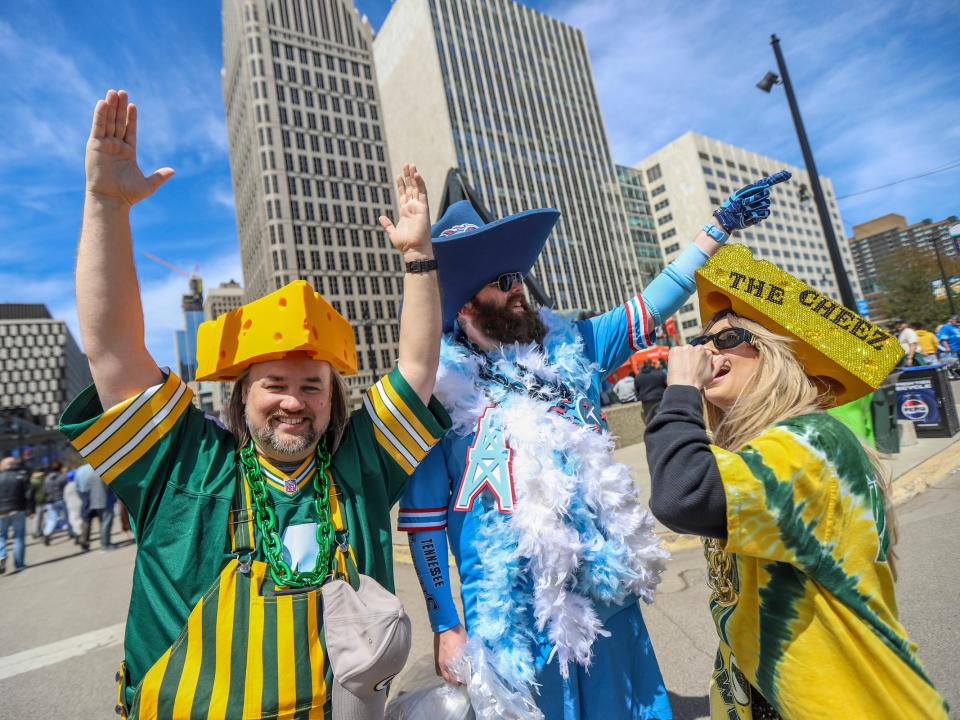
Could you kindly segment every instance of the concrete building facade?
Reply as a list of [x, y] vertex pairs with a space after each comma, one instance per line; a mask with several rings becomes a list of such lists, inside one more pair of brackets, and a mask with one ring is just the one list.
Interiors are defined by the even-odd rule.
[[[349, 0], [222, 0], [224, 70], [222, 76], [236, 212], [246, 300], [258, 298], [297, 278], [307, 280], [355, 325], [360, 373], [347, 379], [353, 403], [359, 402], [360, 391], [394, 364], [399, 336], [398, 311], [402, 277], [401, 259], [378, 226], [381, 213], [396, 217], [376, 74], [371, 55], [372, 29]], [[372, 326], [372, 342], [361, 344], [357, 325], [364, 320]]]
[[890, 318], [882, 318], [879, 309], [879, 302], [882, 288], [878, 282], [878, 276], [884, 266], [896, 252], [906, 249], [913, 249], [921, 253], [935, 254], [934, 244], [938, 244], [942, 257], [956, 257], [958, 253], [949, 234], [949, 229], [959, 221], [955, 215], [936, 222], [926, 219], [914, 224], [908, 224], [907, 218], [899, 214], [891, 213], [853, 227], [853, 236], [848, 239], [855, 265], [858, 279], [868, 305], [871, 318], [886, 320]]
[[[665, 263], [672, 261], [693, 239], [705, 223], [714, 221], [712, 213], [732, 192], [749, 183], [785, 168], [794, 175], [789, 182], [777, 185], [771, 191], [773, 202], [771, 216], [758, 226], [735, 234], [731, 241], [747, 244], [756, 258], [770, 261], [831, 296], [839, 299], [839, 292], [819, 218], [813, 201], [802, 201], [799, 192], [801, 184], [810, 185], [808, 175], [803, 169], [690, 131], [641, 161], [636, 167], [643, 172]], [[685, 341], [695, 335], [700, 327], [698, 304], [695, 295], [679, 312], [679, 332]], [[820, 176], [837, 238], [845, 235], [832, 183], [828, 177]], [[841, 252], [855, 297], [862, 298], [849, 248], [841, 244]]]
[[[243, 305], [245, 300], [243, 287], [233, 279], [210, 289], [206, 294], [203, 301], [203, 310], [204, 320], [212, 320]], [[210, 412], [220, 415], [227, 406], [233, 387], [233, 382], [199, 382], [198, 394], [201, 406], [208, 404]]]
[[620, 303], [639, 289], [640, 275], [626, 226], [623, 202], [600, 110], [583, 33], [577, 29], [511, 0], [396, 0], [375, 40], [374, 51], [394, 172], [404, 161], [416, 160], [434, 200], [439, 199], [448, 168], [458, 166], [495, 218], [535, 207], [556, 207], [563, 214], [533, 272], [559, 309], [605, 309]]
[[48, 429], [56, 428], [58, 419], [67, 404], [92, 381], [88, 363], [64, 321], [52, 318], [45, 304], [0, 304], [0, 409], [26, 408], [37, 424]]

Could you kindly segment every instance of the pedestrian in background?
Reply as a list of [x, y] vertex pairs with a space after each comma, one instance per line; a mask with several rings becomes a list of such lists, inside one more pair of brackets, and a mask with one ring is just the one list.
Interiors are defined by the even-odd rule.
[[917, 336], [919, 349], [925, 364], [936, 364], [938, 361], [938, 340], [935, 334], [923, 328], [922, 324], [914, 322], [909, 325], [913, 329]]
[[896, 319], [895, 324], [899, 344], [905, 353], [901, 362], [902, 366], [907, 367], [922, 365], [922, 354], [920, 353], [918, 337], [916, 333], [904, 319]]
[[83, 501], [77, 488], [75, 480], [76, 469], [72, 468], [66, 474], [66, 483], [63, 490], [64, 501], [67, 511], [68, 520], [73, 538], [76, 544], [80, 545], [80, 536], [82, 531], [83, 505]]
[[80, 543], [84, 551], [90, 550], [90, 536], [93, 518], [97, 518], [99, 523], [101, 552], [112, 549], [110, 539], [115, 497], [100, 477], [88, 463], [77, 469], [75, 476], [78, 490], [84, 500], [83, 525]]
[[642, 412], [645, 425], [649, 425], [650, 421], [657, 411], [667, 385], [665, 371], [654, 367], [651, 361], [645, 361], [640, 372], [635, 379], [636, 399], [642, 403]]
[[13, 538], [14, 572], [19, 572], [25, 565], [25, 536], [27, 514], [34, 514], [33, 489], [30, 480], [29, 472], [21, 466], [16, 458], [7, 457], [0, 460], [0, 574], [6, 571], [7, 541], [8, 533], [12, 528]]
[[69, 523], [66, 505], [64, 501], [64, 488], [66, 484], [66, 474], [60, 460], [52, 460], [43, 480], [44, 508], [43, 540], [45, 545], [49, 545], [53, 534], [60, 525], [64, 526], [70, 536], [74, 535]]
[[43, 489], [43, 484], [45, 476], [45, 469], [41, 468], [33, 468], [22, 460], [18, 460], [18, 465], [22, 470], [28, 474], [36, 510], [31, 516], [31, 534], [33, 538], [38, 539], [42, 538], [42, 521], [44, 513], [45, 499]]
[[937, 337], [941, 343], [941, 347], [951, 356], [947, 359], [956, 359], [960, 350], [960, 317], [954, 315], [937, 331]]
[[613, 387], [614, 392], [621, 403], [631, 403], [637, 400], [635, 389], [635, 374], [631, 372], [619, 380]]

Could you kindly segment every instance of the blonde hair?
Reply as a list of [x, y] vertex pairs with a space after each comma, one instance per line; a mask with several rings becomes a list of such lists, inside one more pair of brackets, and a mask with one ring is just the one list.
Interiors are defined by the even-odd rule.
[[[817, 383], [806, 374], [802, 365], [791, 349], [791, 340], [773, 332], [756, 322], [740, 316], [730, 311], [725, 311], [716, 315], [704, 329], [705, 335], [721, 319], [727, 319], [731, 326], [747, 329], [754, 337], [750, 344], [758, 351], [758, 360], [755, 371], [732, 406], [726, 412], [704, 400], [706, 423], [714, 444], [730, 451], [738, 450], [775, 423], [794, 417], [824, 410], [832, 405], [833, 399], [832, 391], [825, 385], [818, 387]], [[889, 475], [881, 463], [879, 455], [873, 448], [861, 443], [873, 469], [873, 473], [881, 496], [888, 534], [889, 545], [887, 555], [888, 564], [895, 581], [897, 576], [895, 565], [894, 546], [897, 540], [896, 522], [889, 492]]]
[[709, 403], [705, 402], [705, 417], [715, 445], [734, 452], [772, 425], [788, 418], [819, 411], [827, 407], [831, 399], [830, 393], [821, 391], [807, 375], [790, 347], [790, 340], [767, 329], [758, 323], [728, 311], [716, 315], [704, 329], [705, 334], [721, 319], [726, 318], [731, 326], [746, 329], [754, 336], [751, 345], [758, 351], [758, 360], [754, 374], [732, 406], [725, 411]]
[[[341, 442], [349, 419], [346, 384], [341, 375], [331, 366], [331, 410], [329, 423], [323, 435], [328, 450], [333, 455]], [[249, 380], [249, 370], [246, 370], [235, 382], [225, 414], [224, 422], [235, 437], [238, 449], [243, 447], [250, 441], [251, 437], [246, 418], [243, 391]]]

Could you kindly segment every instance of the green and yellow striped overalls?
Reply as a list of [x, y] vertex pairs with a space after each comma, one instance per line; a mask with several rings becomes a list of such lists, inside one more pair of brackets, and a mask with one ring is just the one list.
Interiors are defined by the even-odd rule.
[[[311, 720], [330, 717], [332, 671], [326, 657], [320, 588], [297, 590], [276, 589], [266, 562], [251, 560], [255, 544], [253, 515], [249, 487], [240, 473], [231, 515], [231, 544], [233, 555], [211, 587], [191, 611], [186, 624], [174, 643], [151, 667], [136, 690], [127, 718], [139, 720], [232, 719]], [[328, 470], [332, 522], [338, 543], [333, 555], [337, 573], [357, 588], [358, 578], [355, 556], [348, 544], [344, 518], [331, 474]], [[121, 699], [124, 672], [121, 667]]]

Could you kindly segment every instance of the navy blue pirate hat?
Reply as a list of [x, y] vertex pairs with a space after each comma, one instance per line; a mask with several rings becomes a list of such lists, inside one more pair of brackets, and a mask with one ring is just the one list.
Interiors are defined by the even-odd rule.
[[461, 308], [468, 302], [487, 284], [496, 280], [502, 273], [515, 272], [529, 274], [560, 215], [559, 211], [551, 208], [528, 210], [488, 223], [484, 222], [468, 200], [462, 200], [449, 206], [444, 214], [432, 227], [431, 233], [434, 252], [438, 265], [438, 277], [441, 288], [444, 332], [452, 331], [455, 320]]

